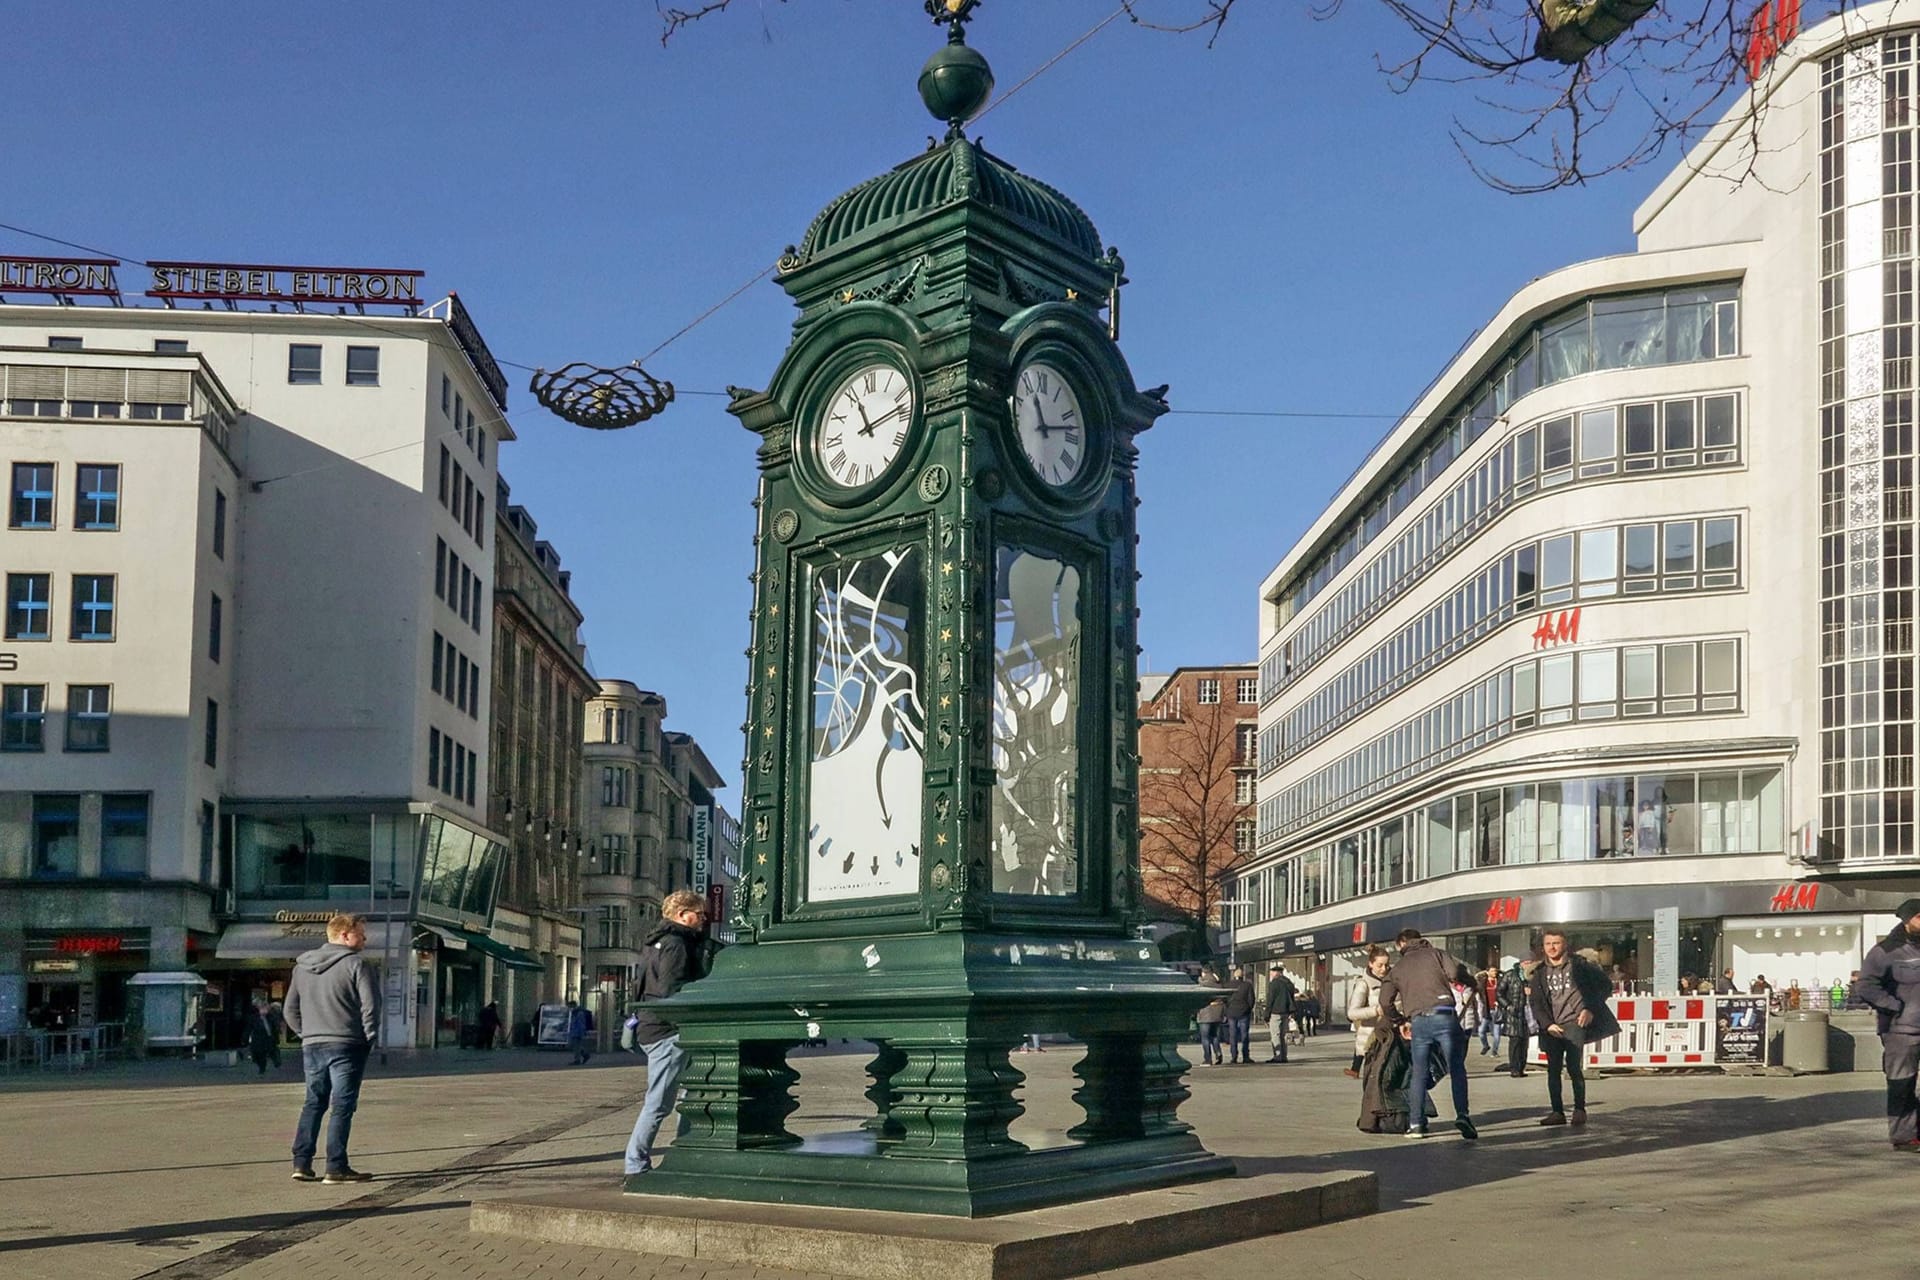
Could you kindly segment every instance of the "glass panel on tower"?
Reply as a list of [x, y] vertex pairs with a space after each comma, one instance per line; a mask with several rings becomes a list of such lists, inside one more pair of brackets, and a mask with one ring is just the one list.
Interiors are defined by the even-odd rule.
[[821, 566], [813, 586], [813, 681], [806, 901], [818, 903], [916, 892], [919, 888], [925, 712], [921, 690], [924, 572], [920, 548], [908, 546]]
[[1004, 546], [997, 550], [992, 757], [997, 779], [993, 802], [992, 891], [1028, 895], [1063, 895], [1077, 892], [1079, 863], [1076, 814], [1077, 724], [1080, 701], [1081, 579], [1073, 565], [1016, 547]]

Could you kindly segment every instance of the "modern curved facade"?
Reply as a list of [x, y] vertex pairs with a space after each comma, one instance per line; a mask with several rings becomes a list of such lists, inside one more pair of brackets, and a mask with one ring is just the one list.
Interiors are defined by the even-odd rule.
[[1678, 909], [1677, 972], [1828, 986], [1849, 976], [1898, 901], [1920, 885], [1914, 830], [1914, 164], [1920, 3], [1889, 3], [1808, 30], [1781, 52], [1754, 91], [1653, 193], [1636, 215], [1639, 252], [1575, 265], [1529, 284], [1500, 311], [1395, 429], [1260, 587], [1259, 858], [1238, 882], [1240, 955], [1273, 957], [1325, 985], [1353, 972], [1359, 946], [1414, 925], [1482, 964], [1526, 954], [1540, 925], [1559, 922], [1639, 984], [1655, 980], [1655, 912]]

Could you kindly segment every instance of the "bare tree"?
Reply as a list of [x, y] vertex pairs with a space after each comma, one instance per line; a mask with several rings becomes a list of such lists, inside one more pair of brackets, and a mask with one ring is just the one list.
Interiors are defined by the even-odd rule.
[[1236, 769], [1251, 764], [1243, 745], [1240, 720], [1231, 704], [1222, 703], [1194, 705], [1172, 698], [1161, 700], [1140, 727], [1140, 856], [1145, 892], [1200, 937], [1219, 902], [1228, 895], [1228, 881], [1245, 866], [1253, 854], [1236, 850], [1236, 824], [1247, 815], [1249, 806], [1236, 803]]
[[[1586, 183], [1601, 176], [1636, 167], [1699, 140], [1761, 62], [1755, 50], [1770, 50], [1799, 28], [1800, 0], [1586, 0], [1379, 0], [1412, 36], [1409, 48], [1381, 52], [1377, 63], [1397, 93], [1426, 83], [1448, 85], [1466, 98], [1454, 114], [1452, 136], [1457, 151], [1476, 177], [1498, 190], [1526, 194]], [[1118, 0], [1133, 24], [1157, 32], [1203, 35], [1210, 46], [1220, 39], [1239, 0]], [[655, 1], [663, 22], [663, 43], [689, 23], [731, 8], [738, 0], [709, 0], [682, 8]], [[1316, 18], [1335, 18], [1348, 0], [1306, 0]], [[1751, 176], [1759, 111], [1755, 112], [1743, 166], [1726, 177]], [[1838, 0], [1843, 12], [1856, 0]]]

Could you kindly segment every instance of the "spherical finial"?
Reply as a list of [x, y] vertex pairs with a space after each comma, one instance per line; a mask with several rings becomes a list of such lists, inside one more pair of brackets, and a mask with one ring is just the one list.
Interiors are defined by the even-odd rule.
[[994, 78], [987, 60], [977, 51], [962, 43], [947, 43], [928, 59], [919, 76], [918, 87], [925, 106], [936, 119], [948, 122], [956, 129], [979, 112], [990, 96], [994, 85]]

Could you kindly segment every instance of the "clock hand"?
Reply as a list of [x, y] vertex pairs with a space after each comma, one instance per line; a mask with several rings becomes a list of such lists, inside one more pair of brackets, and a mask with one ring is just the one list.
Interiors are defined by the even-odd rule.
[[869, 434], [890, 419], [904, 412], [904, 406], [897, 405], [880, 416], [872, 420], [860, 434]]
[[862, 436], [871, 436], [875, 425], [868, 420], [862, 403], [857, 399], [855, 400], [856, 410], [861, 418], [864, 426], [856, 433]]

